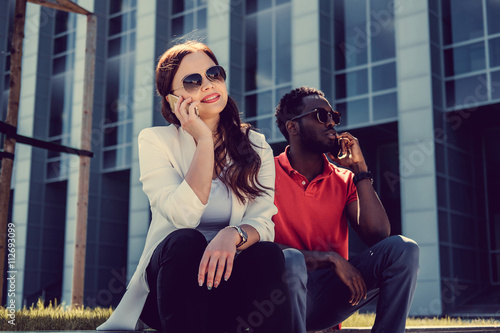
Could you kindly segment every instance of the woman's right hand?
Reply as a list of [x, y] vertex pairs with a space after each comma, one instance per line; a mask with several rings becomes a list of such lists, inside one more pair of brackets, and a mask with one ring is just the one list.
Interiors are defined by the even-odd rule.
[[199, 107], [198, 106], [199, 102], [193, 102], [192, 97], [185, 99], [181, 95], [178, 100], [175, 104], [175, 110], [173, 110], [175, 115], [181, 124], [182, 128], [192, 136], [198, 142], [203, 139], [212, 139], [212, 133], [210, 129], [196, 113], [195, 108]]
[[[200, 262], [198, 276], [198, 282], [201, 287], [204, 283], [206, 277], [206, 284], [208, 289], [211, 290], [213, 286], [216, 288], [220, 285], [222, 278], [226, 281], [230, 278], [232, 271], [236, 250], [236, 244], [240, 242], [240, 235], [232, 228], [222, 228], [208, 245], [204, 253]], [[224, 272], [224, 277], [222, 276]]]

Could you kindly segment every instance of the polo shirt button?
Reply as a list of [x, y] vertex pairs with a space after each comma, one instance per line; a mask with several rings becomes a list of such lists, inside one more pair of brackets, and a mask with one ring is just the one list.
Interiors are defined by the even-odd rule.
[[304, 181], [302, 181], [302, 185], [306, 185], [306, 182]]

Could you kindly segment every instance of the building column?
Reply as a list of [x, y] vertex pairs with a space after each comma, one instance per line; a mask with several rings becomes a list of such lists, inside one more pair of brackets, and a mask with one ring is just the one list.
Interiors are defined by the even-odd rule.
[[[79, 156], [75, 155], [69, 155], [68, 181], [66, 215], [65, 241], [62, 290], [61, 301], [68, 305], [72, 303], [72, 291], [76, 224], [77, 212], [78, 190], [79, 166]], [[70, 147], [81, 147], [82, 116], [84, 84], [85, 56], [87, 17], [80, 14], [76, 16], [77, 23], [75, 37], [75, 56], [72, 101], [71, 130]], [[91, 12], [94, 11], [94, 0], [79, 0], [78, 5]], [[96, 146], [101, 144], [102, 133], [97, 137], [93, 136], [97, 133], [92, 133], [92, 140], [91, 147], [95, 154]], [[91, 171], [90, 178], [96, 169], [92, 164], [96, 163], [96, 157], [91, 159]], [[89, 204], [89, 217], [92, 205]], [[98, 21], [98, 25], [104, 22]], [[94, 115], [93, 124], [96, 120]], [[93, 109], [95, 114], [95, 104]]]
[[415, 240], [420, 245], [420, 269], [417, 287], [410, 315], [438, 315], [442, 314], [440, 279], [438, 220], [438, 211], [436, 193], [436, 179], [434, 133], [432, 99], [429, 22], [428, 1], [396, 1], [394, 5], [395, 13], [395, 27], [397, 68], [399, 151], [400, 175], [391, 181], [400, 182], [401, 190], [402, 234]]
[[153, 123], [155, 104], [158, 100], [154, 84], [156, 61], [157, 61], [155, 51], [157, 12], [157, 1], [140, 2], [137, 8], [137, 18], [134, 91], [132, 149], [132, 155], [130, 181], [129, 225], [128, 244], [127, 269], [127, 281], [131, 278], [134, 273], [143, 250], [150, 222], [150, 211], [148, 199], [142, 189], [142, 184], [139, 179], [140, 175], [138, 148], [138, 134], [145, 128], [151, 127]]
[[[31, 177], [32, 157], [32, 146], [21, 144], [16, 144], [16, 147], [12, 180], [12, 186], [14, 187], [13, 204], [12, 221], [15, 225], [15, 256], [15, 286], [15, 294], [16, 308], [22, 308], [23, 304], [23, 298], [25, 274], [25, 265], [27, 249], [27, 244], [28, 226], [30, 210], [30, 190], [32, 181]], [[39, 42], [38, 33], [40, 29], [40, 18], [41, 6], [28, 3], [26, 9], [25, 34], [23, 45], [22, 71], [19, 112], [18, 121], [18, 133], [28, 137], [33, 137], [34, 131], [36, 96], [37, 70]], [[9, 297], [6, 302], [9, 304]]]
[[292, 49], [291, 53], [292, 59], [292, 89], [302, 86], [307, 86], [321, 89], [320, 47], [319, 14], [319, 0], [308, 1], [298, 0], [292, 0], [292, 11], [291, 16], [292, 32], [291, 36], [292, 40]]
[[[230, 17], [232, 8], [231, 1], [209, 1], [207, 4], [207, 39], [206, 43], [215, 54], [220, 65], [225, 68], [230, 68], [230, 35], [231, 31], [230, 26]], [[229, 76], [227, 77], [227, 86], [230, 87]]]

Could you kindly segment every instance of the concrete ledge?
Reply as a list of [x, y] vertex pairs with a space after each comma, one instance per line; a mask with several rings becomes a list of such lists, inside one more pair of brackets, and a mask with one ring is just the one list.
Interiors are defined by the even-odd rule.
[[[406, 330], [407, 333], [436, 333], [440, 332], [453, 333], [492, 333], [496, 333], [500, 332], [500, 326], [437, 326], [421, 326], [417, 327], [407, 327]], [[371, 328], [345, 328], [338, 332], [343, 333], [371, 333]]]

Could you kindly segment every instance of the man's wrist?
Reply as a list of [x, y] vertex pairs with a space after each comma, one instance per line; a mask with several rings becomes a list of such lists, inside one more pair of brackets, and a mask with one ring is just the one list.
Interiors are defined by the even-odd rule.
[[352, 171], [355, 175], [361, 172], [368, 172], [368, 168], [366, 163], [364, 161], [359, 163], [354, 164], [351, 168]]

